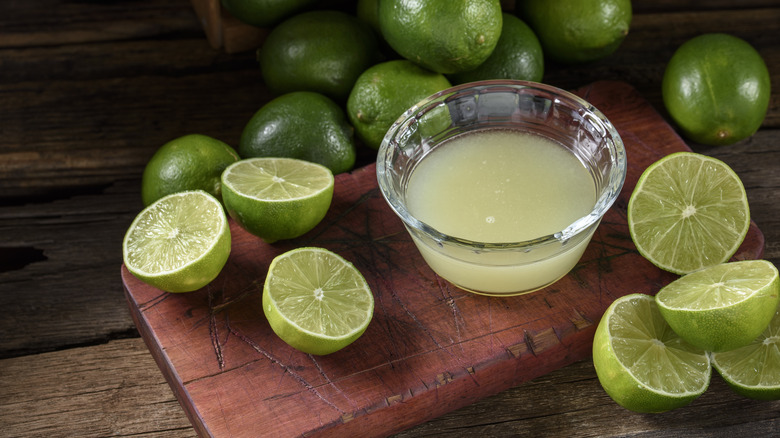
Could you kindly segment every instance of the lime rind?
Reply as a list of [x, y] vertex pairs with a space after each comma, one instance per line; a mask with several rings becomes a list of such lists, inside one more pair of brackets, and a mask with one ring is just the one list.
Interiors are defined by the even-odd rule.
[[780, 279], [777, 268], [767, 260], [747, 260], [716, 265], [684, 276], [668, 284], [656, 294], [656, 301], [661, 312], [673, 330], [689, 343], [712, 352], [724, 352], [747, 345], [762, 333], [771, 320], [780, 301]]
[[132, 274], [148, 284], [170, 292], [187, 292], [199, 289], [214, 279], [222, 270], [230, 253], [231, 237], [227, 220], [222, 206], [216, 198], [204, 191], [196, 190], [168, 195], [156, 201], [139, 213], [128, 229], [123, 241], [123, 258], [126, 266]]
[[712, 354], [713, 366], [732, 389], [739, 394], [749, 398], [761, 400], [780, 400], [780, 310], [778, 310], [765, 330], [750, 344], [740, 348], [725, 352]]
[[374, 300], [369, 286], [358, 270], [349, 262], [333, 252], [320, 248], [304, 247], [289, 251], [275, 258], [270, 265], [263, 292], [263, 310], [274, 332], [288, 344], [303, 352], [320, 355], [329, 354], [344, 348], [362, 335], [373, 317]]
[[743, 184], [734, 171], [720, 160], [690, 152], [678, 152], [667, 156], [655, 162], [643, 172], [629, 200], [628, 213], [628, 222], [630, 234], [640, 254], [660, 268], [680, 275], [725, 262], [736, 252], [747, 234], [750, 224], [749, 206]]
[[661, 316], [652, 297], [641, 294], [630, 294], [615, 300], [605, 313], [597, 329], [593, 346], [593, 359], [599, 381], [610, 397], [623, 407], [638, 412], [662, 412], [686, 405], [704, 393], [709, 385], [711, 374], [710, 358], [706, 352], [687, 343], [675, 334]]
[[280, 240], [296, 238], [311, 230], [323, 220], [329, 209], [333, 196], [335, 180], [331, 171], [321, 164], [290, 158], [264, 157], [244, 159], [228, 167], [222, 175], [222, 189], [223, 201], [229, 215], [244, 229], [270, 243]]
[[243, 160], [235, 163], [227, 168], [222, 179], [238, 194], [245, 197], [269, 202], [297, 200], [314, 197], [327, 190], [334, 184], [333, 174], [324, 166], [302, 160], [277, 158], [272, 159], [259, 158]]

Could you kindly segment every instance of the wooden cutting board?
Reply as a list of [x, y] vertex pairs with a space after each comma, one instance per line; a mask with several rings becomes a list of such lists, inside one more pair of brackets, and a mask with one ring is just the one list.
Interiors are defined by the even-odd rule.
[[[269, 245], [242, 230], [231, 220], [232, 253], [221, 275], [206, 288], [187, 294], [170, 294], [143, 284], [122, 267], [126, 296], [137, 327], [198, 433], [204, 436], [384, 436], [407, 428], [590, 356], [594, 331], [606, 307], [617, 297], [636, 292], [652, 295], [677, 276], [659, 270], [637, 254], [626, 225], [626, 203], [641, 172], [659, 157], [688, 148], [657, 112], [629, 85], [616, 82], [598, 82], [575, 91], [606, 114], [619, 131], [627, 148], [628, 176], [620, 198], [604, 218], [580, 263], [563, 279], [540, 292], [509, 298], [490, 298], [461, 291], [435, 275], [422, 260], [398, 218], [389, 209], [377, 188], [374, 164], [337, 177], [334, 199], [328, 215], [318, 227], [298, 240]], [[312, 356], [296, 351], [277, 338], [265, 320], [261, 306], [262, 286], [269, 263], [275, 255], [299, 246], [320, 246], [333, 250], [354, 263], [365, 276], [375, 296], [375, 316], [364, 335], [347, 348], [327, 356]], [[754, 223], [735, 259], [754, 259], [763, 256], [763, 235]]]

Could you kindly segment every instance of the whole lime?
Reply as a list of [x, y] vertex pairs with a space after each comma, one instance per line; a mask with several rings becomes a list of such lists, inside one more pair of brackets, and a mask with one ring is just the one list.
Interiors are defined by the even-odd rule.
[[392, 60], [372, 66], [360, 75], [347, 101], [347, 114], [360, 140], [366, 145], [374, 149], [378, 148], [388, 129], [405, 111], [423, 99], [439, 91], [450, 88], [451, 84], [445, 76], [420, 67], [408, 60]]
[[687, 139], [709, 145], [722, 145], [735, 143], [754, 134], [764, 120], [770, 100], [770, 78], [768, 70], [760, 54], [748, 43], [737, 37], [720, 33], [701, 35], [687, 41], [678, 48], [667, 65], [662, 84], [663, 101], [670, 115]]
[[516, 16], [504, 12], [502, 31], [495, 49], [485, 62], [473, 70], [447, 76], [452, 83], [457, 84], [482, 80], [497, 79], [513, 79], [540, 82], [543, 76], [544, 68], [544, 61], [543, 52], [539, 41], [531, 28]]
[[501, 33], [502, 23], [502, 10], [499, 0], [430, 0], [422, 2], [418, 0], [382, 0], [379, 4], [379, 21], [382, 34], [389, 45], [403, 57], [433, 71], [448, 74], [474, 69], [486, 60], [495, 48]]
[[517, 5], [520, 17], [528, 23], [535, 32], [540, 41], [545, 54], [551, 59], [563, 63], [580, 63], [600, 59], [614, 52], [620, 45], [628, 33], [632, 17], [631, 0], [524, 0]]
[[303, 13], [292, 17], [281, 23], [272, 30], [258, 52], [258, 59], [265, 84], [274, 94], [282, 94], [295, 91], [312, 91], [322, 93], [338, 101], [345, 101], [357, 77], [367, 68], [378, 60], [379, 53], [376, 38], [369, 25], [356, 17], [340, 11], [318, 10]]
[[269, 27], [315, 3], [317, 0], [221, 0], [220, 3], [231, 15], [243, 22], [258, 27]]
[[239, 156], [232, 147], [221, 141], [208, 136], [197, 134], [190, 134], [172, 140], [160, 147], [146, 164], [142, 178], [142, 200], [146, 206], [163, 197], [170, 194], [190, 190], [203, 190], [221, 200], [221, 173], [228, 165], [238, 160]]
[[326, 166], [335, 174], [351, 170], [356, 160], [356, 147], [354, 139], [354, 130], [347, 119], [343, 109], [326, 96], [315, 92], [302, 91], [285, 94], [274, 99], [263, 106], [253, 115], [243, 130], [239, 145], [239, 154], [242, 158], [259, 157], [284, 157], [301, 159]]

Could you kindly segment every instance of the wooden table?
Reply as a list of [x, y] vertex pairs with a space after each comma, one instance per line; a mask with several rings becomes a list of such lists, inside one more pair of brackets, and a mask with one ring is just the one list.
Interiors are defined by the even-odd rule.
[[[185, 0], [148, 0], [100, 2], [68, 2], [60, 0], [0, 1], [0, 309], [0, 431], [7, 436], [127, 436], [183, 437], [196, 435], [132, 322], [120, 281], [121, 241], [127, 227], [142, 206], [139, 193], [142, 168], [155, 149], [172, 138], [195, 131], [237, 144], [244, 122], [271, 96], [263, 85], [252, 52], [228, 54], [210, 47], [190, 3]], [[693, 0], [635, 1], [631, 33], [616, 54], [591, 65], [570, 67], [548, 65], [544, 81], [569, 90], [601, 79], [622, 80], [634, 86], [664, 116], [659, 87], [666, 62], [681, 42], [704, 32], [727, 32], [746, 39], [763, 55], [772, 76], [773, 91], [769, 111], [758, 134], [733, 146], [714, 148], [691, 144], [692, 149], [725, 160], [740, 175], [747, 189], [753, 218], [766, 236], [765, 258], [780, 266], [780, 4], [775, 0], [718, 0], [702, 5]], [[780, 434], [780, 402], [755, 402], [736, 395], [715, 375], [709, 390], [688, 407], [658, 415], [635, 414], [617, 406], [601, 389], [590, 360], [583, 360], [398, 434], [404, 437], [429, 435], [628, 436], [763, 436]], [[368, 162], [372, 156], [364, 150], [361, 160]]]

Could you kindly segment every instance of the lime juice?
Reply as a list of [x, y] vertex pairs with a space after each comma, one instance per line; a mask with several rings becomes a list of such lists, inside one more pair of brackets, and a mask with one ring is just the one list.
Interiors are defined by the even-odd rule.
[[549, 285], [567, 273], [579, 260], [595, 227], [563, 244], [567, 248], [544, 246], [527, 251], [522, 249], [514, 251], [490, 250], [499, 244], [520, 243], [559, 233], [579, 219], [590, 214], [596, 202], [596, 187], [590, 171], [569, 149], [545, 137], [516, 130], [493, 129], [456, 136], [435, 148], [412, 171], [406, 187], [406, 200], [410, 213], [434, 229], [453, 238], [485, 243], [483, 251], [463, 250], [464, 254], [456, 254], [459, 250], [452, 247], [441, 247], [412, 233], [414, 240], [426, 261], [437, 273], [460, 287], [471, 291], [488, 293], [527, 292]]

